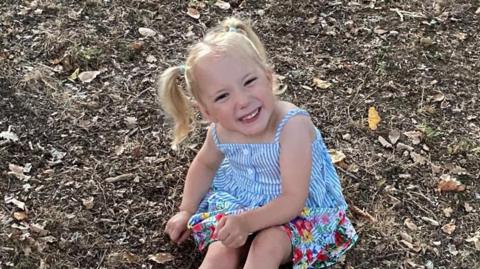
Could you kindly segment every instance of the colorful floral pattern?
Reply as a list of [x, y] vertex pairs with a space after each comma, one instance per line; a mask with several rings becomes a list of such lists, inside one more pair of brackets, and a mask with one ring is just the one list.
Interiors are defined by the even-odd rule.
[[[321, 209], [314, 209], [304, 208], [301, 215], [284, 225], [282, 227], [291, 240], [293, 249], [293, 256], [292, 260], [294, 269], [310, 269], [323, 268], [331, 265], [337, 262], [340, 257], [350, 248], [354, 245], [358, 237], [351, 222], [346, 216], [345, 210]], [[234, 214], [238, 214], [248, 209], [239, 209], [228, 212], [220, 210], [211, 212], [194, 214], [189, 222], [189, 227], [192, 231], [193, 236], [200, 250], [204, 250], [212, 242], [217, 240], [213, 237], [218, 221], [225, 215]]]

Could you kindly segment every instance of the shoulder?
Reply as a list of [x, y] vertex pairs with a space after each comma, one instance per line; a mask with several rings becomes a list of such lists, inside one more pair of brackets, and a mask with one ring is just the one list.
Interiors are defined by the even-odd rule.
[[[297, 139], [308, 138], [307, 141], [313, 142], [315, 135], [315, 127], [312, 122], [310, 116], [302, 113], [302, 114], [295, 115], [288, 118], [280, 133], [280, 141], [281, 143], [291, 139]], [[282, 101], [279, 108], [283, 119], [288, 113], [294, 109], [299, 109], [297, 106], [291, 103]]]

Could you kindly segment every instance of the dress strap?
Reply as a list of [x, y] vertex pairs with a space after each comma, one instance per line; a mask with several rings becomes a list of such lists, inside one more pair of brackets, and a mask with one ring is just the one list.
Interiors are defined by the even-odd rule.
[[278, 143], [280, 140], [281, 131], [288, 121], [291, 118], [298, 115], [309, 116], [309, 113], [306, 111], [302, 109], [298, 108], [292, 108], [294, 109], [290, 109], [283, 117], [281, 121], [278, 125], [276, 129], [274, 141], [276, 143]]
[[215, 144], [217, 147], [220, 143], [217, 133], [216, 128], [216, 126], [213, 122], [210, 127], [212, 132], [212, 136]]

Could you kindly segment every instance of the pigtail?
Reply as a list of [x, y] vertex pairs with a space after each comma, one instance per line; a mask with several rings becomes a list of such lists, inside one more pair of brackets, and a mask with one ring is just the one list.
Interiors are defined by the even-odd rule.
[[222, 30], [226, 32], [233, 31], [239, 32], [243, 34], [251, 41], [258, 53], [262, 61], [266, 62], [266, 54], [265, 49], [262, 43], [257, 35], [253, 30], [250, 24], [234, 17], [231, 17], [224, 20], [221, 24]]
[[173, 118], [175, 126], [174, 125], [172, 147], [175, 148], [179, 143], [185, 139], [190, 131], [193, 115], [190, 102], [183, 90], [178, 84], [177, 80], [181, 74], [184, 67], [180, 66], [175, 67], [171, 67], [165, 70], [160, 77], [158, 83], [157, 98], [163, 109], [169, 116]]

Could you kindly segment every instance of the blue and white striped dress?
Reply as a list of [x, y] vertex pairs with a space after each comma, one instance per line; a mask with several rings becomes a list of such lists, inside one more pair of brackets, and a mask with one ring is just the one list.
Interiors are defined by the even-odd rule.
[[[222, 144], [213, 126], [212, 131], [214, 142], [225, 157], [213, 180], [211, 189], [200, 203], [197, 213], [190, 218], [188, 226], [192, 229], [195, 240], [201, 250], [216, 239], [212, 237], [218, 220], [224, 215], [235, 214], [265, 205], [281, 194], [281, 180], [279, 163], [280, 149], [280, 135], [283, 128], [290, 118], [296, 116], [309, 116], [305, 110], [294, 108], [285, 115], [277, 126], [273, 143], [257, 144]], [[343, 196], [340, 182], [321, 135], [320, 131], [316, 128], [316, 137], [312, 145], [312, 169], [309, 188], [309, 194], [303, 211], [299, 216], [283, 226], [292, 241], [294, 268], [320, 268], [333, 264], [349, 248], [354, 244], [357, 239], [356, 232], [345, 214], [347, 205]]]

